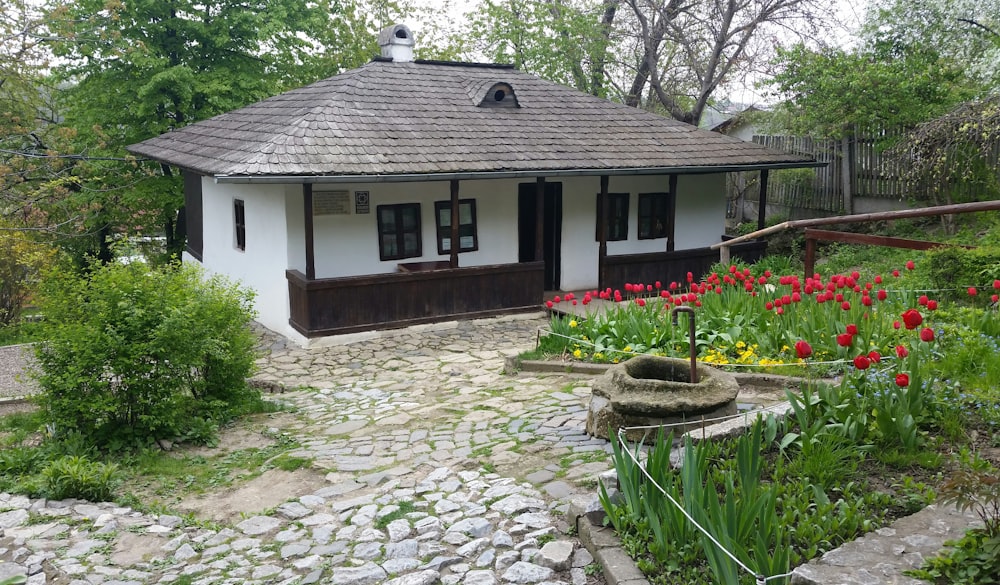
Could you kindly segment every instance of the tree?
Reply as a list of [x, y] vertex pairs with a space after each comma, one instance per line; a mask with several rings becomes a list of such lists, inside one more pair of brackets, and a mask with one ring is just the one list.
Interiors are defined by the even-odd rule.
[[464, 58], [472, 60], [474, 54], [483, 54], [492, 62], [510, 63], [519, 69], [535, 74], [548, 80], [601, 96], [606, 95], [607, 68], [612, 40], [612, 27], [620, 0], [607, 0], [600, 2], [581, 0], [485, 0], [471, 17], [470, 31], [460, 33], [461, 38], [473, 39], [465, 50]]
[[73, 130], [76, 151], [92, 162], [95, 156], [113, 159], [75, 172], [88, 189], [81, 193], [81, 203], [89, 207], [91, 227], [101, 232], [105, 243], [116, 225], [131, 231], [150, 230], [154, 225], [164, 228], [169, 251], [179, 252], [184, 242], [183, 223], [176, 220], [183, 201], [180, 181], [167, 166], [140, 165], [123, 159], [125, 145], [246, 105], [279, 92], [338, 72], [341, 68], [358, 65], [373, 53], [374, 40], [361, 6], [353, 2], [278, 0], [195, 2], [191, 0], [139, 0], [127, 3], [84, 0], [67, 5], [52, 4], [48, 16], [58, 37], [52, 48], [64, 63], [56, 68], [57, 78], [64, 84], [65, 126]]
[[831, 49], [811, 50], [801, 44], [787, 50], [778, 50], [778, 72], [768, 83], [786, 100], [777, 110], [779, 124], [790, 133], [820, 137], [837, 138], [853, 135], [855, 128], [868, 129], [907, 128], [940, 114], [971, 95], [970, 85], [961, 66], [942, 57], [931, 47], [914, 47], [899, 56], [888, 51]]
[[964, 103], [944, 115], [919, 125], [899, 144], [888, 152], [905, 170], [904, 178], [912, 185], [926, 189], [935, 204], [994, 199], [1000, 197], [1000, 169], [997, 158], [997, 150], [1000, 145], [1000, 94], [994, 94], [985, 98]]
[[785, 35], [802, 35], [814, 31], [824, 4], [815, 0], [761, 0], [753, 2], [726, 0], [710, 0], [699, 2], [683, 2], [679, 0], [624, 0], [634, 21], [636, 37], [641, 41], [634, 65], [634, 75], [625, 97], [625, 104], [640, 106], [647, 85], [651, 93], [651, 102], [676, 119], [697, 125], [711, 97], [720, 86], [737, 75], [744, 75], [763, 65], [778, 44], [776, 35], [779, 30]]

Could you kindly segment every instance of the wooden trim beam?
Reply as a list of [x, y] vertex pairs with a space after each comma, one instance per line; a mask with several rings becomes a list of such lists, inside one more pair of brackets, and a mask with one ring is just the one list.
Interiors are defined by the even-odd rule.
[[304, 227], [306, 274], [307, 279], [312, 280], [316, 278], [315, 261], [313, 195], [311, 183], [303, 183], [303, 190], [304, 214]]
[[768, 189], [769, 169], [763, 169], [760, 171], [758, 207], [759, 205], [758, 214], [757, 229], [759, 230], [764, 229], [765, 225], [766, 210]]
[[544, 258], [544, 230], [545, 224], [544, 220], [545, 216], [545, 194], [546, 192], [545, 177], [537, 177], [536, 182], [536, 221], [535, 246], [534, 261], [542, 261]]
[[668, 229], [666, 247], [666, 251], [670, 252], [675, 250], [675, 236], [677, 197], [677, 193], [678, 175], [669, 175], [668, 181], [669, 203], [668, 216]]

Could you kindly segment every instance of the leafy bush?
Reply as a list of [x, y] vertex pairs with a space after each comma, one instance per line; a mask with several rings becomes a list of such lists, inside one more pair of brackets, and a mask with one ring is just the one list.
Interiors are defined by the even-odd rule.
[[52, 499], [77, 498], [97, 502], [110, 500], [118, 478], [118, 466], [112, 463], [93, 462], [84, 457], [67, 456], [51, 461], [42, 473], [46, 495]]
[[1000, 247], [986, 247], [974, 249], [967, 249], [955, 247], [943, 247], [928, 251], [927, 256], [930, 279], [936, 288], [954, 290], [957, 296], [964, 297], [965, 288], [971, 286], [983, 287], [1000, 277]]
[[255, 339], [248, 326], [252, 293], [217, 277], [208, 278], [195, 267], [152, 269], [141, 263], [94, 266], [82, 277], [69, 270], [50, 274], [44, 282], [41, 307], [45, 314], [46, 343], [38, 348], [40, 403], [57, 439], [78, 432], [88, 443], [111, 451], [149, 443], [152, 439], [204, 434], [205, 419], [221, 421], [241, 413], [260, 401], [260, 393], [245, 383], [255, 363]]

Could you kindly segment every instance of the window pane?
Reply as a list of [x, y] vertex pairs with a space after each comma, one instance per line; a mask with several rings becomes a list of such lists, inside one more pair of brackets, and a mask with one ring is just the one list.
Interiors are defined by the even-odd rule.
[[459, 207], [460, 218], [459, 221], [460, 225], [466, 225], [464, 224], [473, 225], [473, 205], [470, 203], [462, 203]]
[[447, 207], [443, 207], [439, 209], [439, 215], [438, 222], [441, 227], [450, 227], [451, 211], [449, 206]]
[[418, 221], [416, 210], [412, 208], [402, 208], [402, 229], [405, 231], [412, 231], [416, 228]]
[[395, 210], [391, 208], [384, 208], [380, 210], [381, 230], [382, 234], [388, 234], [396, 232]]
[[404, 248], [403, 253], [406, 255], [417, 255], [419, 251], [419, 240], [417, 234], [414, 232], [407, 232], [403, 234], [403, 246]]
[[383, 256], [395, 256], [398, 254], [397, 241], [395, 234], [386, 234], [381, 237], [382, 252]]

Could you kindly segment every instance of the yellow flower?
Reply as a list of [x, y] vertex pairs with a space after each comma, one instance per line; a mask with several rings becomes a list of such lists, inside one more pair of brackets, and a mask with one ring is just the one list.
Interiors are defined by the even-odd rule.
[[632, 347], [630, 345], [626, 345], [623, 351], [627, 353], [632, 351]]
[[571, 328], [575, 328], [579, 325], [578, 324], [576, 320], [571, 320], [569, 323], [569, 327]]
[[582, 352], [580, 349], [576, 349], [573, 353], [573, 356], [578, 359], [582, 357]]
[[746, 343], [745, 342], [741, 340], [736, 343], [736, 348], [738, 349], [742, 349], [746, 347]]

